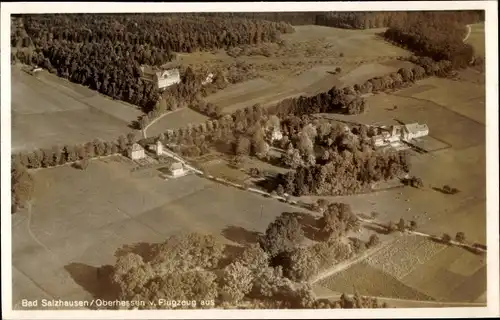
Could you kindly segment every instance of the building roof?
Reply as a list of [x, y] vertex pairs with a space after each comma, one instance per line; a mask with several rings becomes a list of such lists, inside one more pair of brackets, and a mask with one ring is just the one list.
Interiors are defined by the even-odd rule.
[[141, 147], [138, 143], [134, 143], [131, 147], [131, 151], [139, 151], [143, 150], [142, 145]]
[[171, 170], [176, 170], [183, 169], [183, 166], [181, 162], [177, 162], [173, 163], [170, 167]]
[[156, 76], [157, 75], [159, 79], [164, 79], [173, 77], [178, 78], [180, 77], [180, 74], [178, 69], [168, 69], [170, 70], [165, 70], [156, 72]]
[[426, 124], [421, 125], [417, 123], [413, 123], [411, 124], [407, 124], [405, 125], [405, 129], [410, 133], [417, 133], [424, 130], [428, 130], [428, 128]]

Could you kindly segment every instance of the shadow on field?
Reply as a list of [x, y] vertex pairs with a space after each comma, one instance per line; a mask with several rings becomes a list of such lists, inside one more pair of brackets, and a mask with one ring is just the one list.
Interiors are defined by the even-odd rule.
[[226, 239], [244, 246], [250, 244], [254, 243], [258, 243], [261, 234], [258, 232], [246, 230], [245, 228], [241, 227], [232, 226], [228, 226], [220, 232]]
[[100, 267], [95, 267], [80, 263], [71, 263], [63, 267], [71, 276], [75, 282], [88, 292], [96, 299], [101, 298], [99, 299], [114, 300], [118, 295], [118, 289], [111, 281], [111, 275], [113, 270], [113, 266], [107, 265]]
[[126, 244], [119, 248], [115, 251], [115, 257], [117, 258], [125, 255], [129, 253], [133, 253], [137, 254], [142, 257], [144, 262], [148, 262], [152, 260], [154, 256], [156, 248], [157, 248], [158, 244], [152, 243], [139, 242], [134, 244], [128, 245]]

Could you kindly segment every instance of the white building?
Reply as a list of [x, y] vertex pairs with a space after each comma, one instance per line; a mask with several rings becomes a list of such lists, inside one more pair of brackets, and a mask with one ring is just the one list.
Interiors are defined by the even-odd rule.
[[398, 125], [394, 125], [388, 128], [382, 127], [386, 130], [379, 135], [372, 137], [372, 141], [373, 145], [377, 147], [389, 145], [393, 145], [396, 146], [399, 141], [406, 141], [408, 142], [414, 139], [426, 136], [429, 134], [429, 129], [427, 125], [425, 124], [412, 123], [414, 124]]
[[209, 73], [204, 81], [202, 81], [202, 85], [205, 85], [213, 82], [214, 76], [214, 74], [213, 73]]
[[177, 163], [173, 163], [170, 167], [170, 172], [173, 177], [177, 177], [181, 176], [185, 174], [185, 171], [182, 163], [180, 162], [175, 162]]
[[145, 158], [145, 151], [143, 147], [136, 143], [134, 143], [128, 150], [128, 155], [132, 160], [136, 160]]
[[181, 82], [179, 69], [176, 68], [164, 70], [156, 70], [150, 67], [146, 66], [141, 66], [141, 79], [154, 83], [158, 89], [164, 89], [170, 86]]
[[163, 154], [163, 145], [160, 140], [157, 140], [157, 142], [155, 144], [149, 145], [149, 149], [154, 152], [155, 152], [157, 156], [159, 156]]
[[283, 135], [280, 129], [278, 128], [274, 128], [271, 133], [271, 142], [278, 141], [280, 141], [283, 137]]
[[413, 124], [407, 124], [404, 126], [403, 139], [408, 141], [414, 139], [426, 136], [429, 134], [429, 129], [427, 125], [425, 124], [411, 123]]

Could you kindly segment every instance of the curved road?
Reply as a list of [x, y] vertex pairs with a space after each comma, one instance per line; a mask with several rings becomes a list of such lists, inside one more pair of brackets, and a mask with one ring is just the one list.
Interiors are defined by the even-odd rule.
[[471, 33], [471, 27], [470, 25], [466, 25], [467, 31], [467, 33], [463, 40], [464, 44], [470, 35]]

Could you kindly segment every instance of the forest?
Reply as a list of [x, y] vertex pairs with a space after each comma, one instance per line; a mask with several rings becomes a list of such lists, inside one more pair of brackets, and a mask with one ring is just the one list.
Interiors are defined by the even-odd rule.
[[251, 45], [266, 42], [278, 41], [280, 33], [294, 31], [287, 24], [260, 20], [253, 20], [241, 18], [224, 18], [187, 14], [105, 14], [101, 15], [77, 14], [51, 14], [49, 15], [26, 15], [13, 17], [15, 22], [11, 34], [12, 56], [12, 60], [31, 65], [38, 65], [70, 81], [84, 85], [111, 97], [137, 105], [147, 112], [151, 111], [159, 99], [159, 93], [152, 84], [140, 79], [140, 66], [144, 64], [159, 67], [175, 58], [175, 52], [191, 52], [197, 50], [207, 50], [242, 45]]
[[451, 61], [453, 68], [457, 69], [466, 67], [473, 61], [474, 55], [474, 49], [470, 44], [466, 44], [462, 41], [466, 35], [466, 24], [477, 22], [477, 18], [472, 11], [470, 15], [463, 14], [461, 19], [454, 15], [450, 14], [439, 14], [431, 12], [424, 12], [419, 15], [409, 15], [405, 21], [398, 21], [392, 24], [384, 33], [384, 37], [395, 44], [402, 46], [415, 53], [422, 56], [427, 56], [437, 61], [446, 60]]
[[443, 20], [450, 20], [460, 23], [464, 25], [484, 21], [484, 11], [475, 10], [461, 11], [453, 11], [371, 11], [349, 12], [278, 12], [240, 13], [213, 13], [219, 16], [233, 16], [288, 23], [292, 25], [316, 25], [340, 28], [355, 29], [380, 28], [393, 26], [395, 24], [405, 23], [410, 19], [419, 19], [424, 21], [428, 19], [429, 15], [436, 16]]

